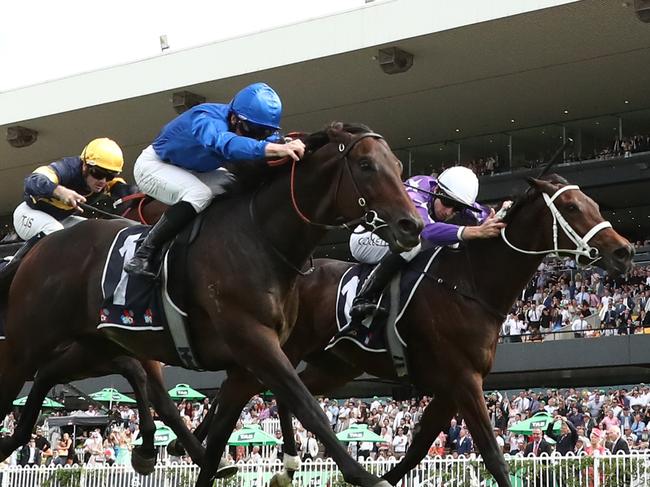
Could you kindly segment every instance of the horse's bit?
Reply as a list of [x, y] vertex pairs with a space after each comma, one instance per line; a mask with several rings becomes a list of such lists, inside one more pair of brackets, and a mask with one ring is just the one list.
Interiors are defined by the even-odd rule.
[[[521, 249], [509, 242], [505, 234], [505, 228], [501, 229], [501, 237], [508, 246], [514, 250], [521, 253], [533, 255], [550, 254], [558, 256], [560, 253], [576, 255], [578, 261], [580, 257], [585, 257], [591, 261], [586, 265], [590, 265], [600, 259], [599, 253], [598, 249], [589, 245], [588, 242], [599, 232], [604, 229], [613, 227], [609, 221], [604, 221], [596, 225], [582, 237], [577, 234], [561, 214], [555, 205], [554, 200], [565, 191], [572, 190], [580, 190], [579, 186], [575, 185], [566, 185], [557, 190], [550, 198], [546, 193], [542, 193], [547, 206], [551, 212], [553, 219], [553, 249], [536, 251]], [[575, 250], [558, 248], [558, 224], [565, 234], [576, 246]]]

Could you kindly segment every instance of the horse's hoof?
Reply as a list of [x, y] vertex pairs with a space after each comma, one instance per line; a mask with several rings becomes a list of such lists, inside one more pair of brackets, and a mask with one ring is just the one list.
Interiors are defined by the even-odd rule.
[[186, 451], [184, 447], [181, 442], [176, 439], [174, 439], [167, 445], [166, 449], [168, 454], [177, 457], [181, 457], [185, 455]]
[[155, 450], [148, 450], [141, 447], [135, 447], [132, 451], [131, 463], [134, 470], [141, 475], [150, 475], [154, 470], [156, 462], [156, 455]]
[[229, 478], [237, 474], [238, 470], [238, 466], [234, 465], [225, 464], [224, 462], [220, 462], [220, 464], [215, 474], [214, 479], [224, 479]]
[[276, 474], [270, 479], [269, 486], [272, 487], [288, 487], [292, 486], [292, 481], [289, 477], [285, 470], [281, 472]]

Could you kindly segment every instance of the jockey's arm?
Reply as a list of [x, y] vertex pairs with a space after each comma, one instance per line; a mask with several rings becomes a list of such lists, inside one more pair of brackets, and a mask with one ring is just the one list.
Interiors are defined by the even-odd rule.
[[192, 121], [192, 133], [203, 146], [214, 151], [226, 161], [251, 160], [288, 156], [296, 160], [303, 156], [305, 147], [303, 142], [299, 140], [294, 140], [286, 144], [279, 144], [264, 140], [258, 140], [236, 134], [230, 131], [226, 121], [218, 119], [206, 112], [198, 111]]
[[191, 130], [193, 135], [202, 146], [215, 152], [227, 162], [242, 160], [251, 160], [264, 159], [266, 146], [270, 144], [267, 140], [260, 141], [247, 137], [238, 135], [230, 131], [226, 120], [222, 120], [213, 116], [207, 112], [197, 111], [192, 121]]
[[62, 175], [58, 165], [55, 163], [49, 165], [39, 167], [25, 179], [25, 193], [35, 200], [38, 198], [56, 198], [71, 206], [76, 208], [78, 203], [86, 201], [85, 197], [66, 187], [61, 183], [65, 178], [65, 170]]
[[29, 175], [26, 177], [24, 185], [25, 193], [33, 198], [47, 198], [52, 197], [55, 189], [59, 184], [59, 175], [49, 166], [41, 166]]

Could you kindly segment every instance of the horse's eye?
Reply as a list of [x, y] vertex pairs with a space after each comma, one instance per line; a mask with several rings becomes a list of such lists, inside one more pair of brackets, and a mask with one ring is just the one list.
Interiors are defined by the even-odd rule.
[[567, 211], [572, 212], [577, 212], [578, 210], [578, 208], [576, 204], [571, 203], [567, 205]]
[[362, 170], [367, 171], [373, 170], [374, 168], [373, 164], [372, 163], [369, 159], [364, 159], [359, 160], [359, 166]]

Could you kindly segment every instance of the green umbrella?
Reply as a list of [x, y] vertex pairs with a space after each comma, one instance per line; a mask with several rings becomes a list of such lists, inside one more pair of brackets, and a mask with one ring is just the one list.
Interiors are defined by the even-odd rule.
[[[166, 446], [172, 441], [177, 438], [176, 434], [167, 426], [160, 421], [155, 421], [156, 429], [154, 435], [154, 446]], [[142, 437], [140, 437], [133, 442], [136, 446], [142, 444]]]
[[[511, 432], [526, 435], [531, 435], [533, 429], [537, 428], [541, 429], [543, 433], [545, 433], [549, 423], [554, 422], [553, 416], [545, 412], [540, 412], [532, 417], [512, 425], [509, 429]], [[554, 423], [553, 432], [555, 433], [559, 433], [561, 429], [561, 422]]]
[[[64, 408], [65, 406], [58, 402], [46, 397], [42, 405], [43, 408]], [[27, 400], [27, 396], [20, 398], [13, 401], [13, 406], [24, 406]]]
[[259, 425], [247, 425], [240, 429], [233, 431], [228, 441], [228, 445], [248, 445], [252, 444], [259, 445], [277, 445], [282, 443], [282, 441], [263, 431]]
[[340, 432], [336, 435], [339, 441], [346, 442], [372, 442], [377, 443], [384, 442], [387, 440], [367, 428], [368, 424], [353, 424], [352, 426]]
[[192, 400], [197, 399], [204, 399], [206, 396], [190, 387], [189, 385], [185, 384], [177, 384], [174, 388], [168, 391], [169, 394], [172, 399], [177, 400], [188, 399]]
[[120, 393], [114, 388], [105, 388], [97, 392], [90, 394], [89, 397], [98, 402], [115, 403], [119, 402], [122, 403], [136, 403], [136, 401], [125, 395]]

